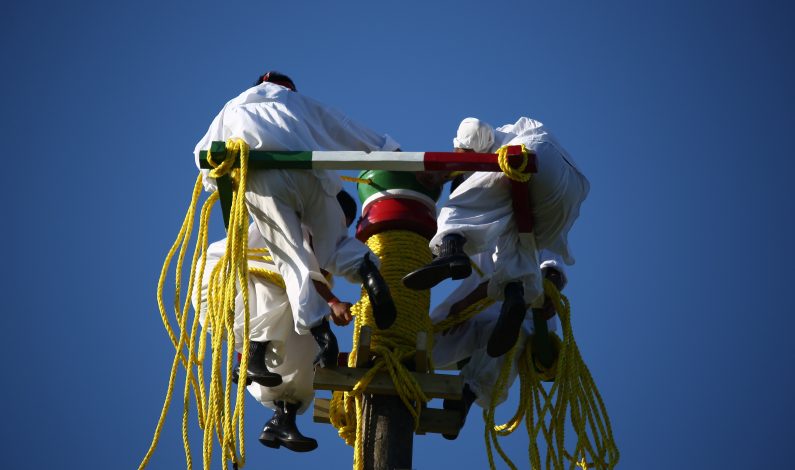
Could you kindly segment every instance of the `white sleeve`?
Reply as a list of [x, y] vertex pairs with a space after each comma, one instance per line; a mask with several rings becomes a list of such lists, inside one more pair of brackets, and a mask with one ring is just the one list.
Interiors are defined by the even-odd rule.
[[539, 251], [539, 259], [541, 260], [540, 269], [549, 268], [553, 268], [561, 273], [564, 287], [568, 282], [564, 263], [562, 257], [558, 254], [545, 249]]
[[314, 140], [325, 150], [390, 151], [400, 149], [400, 144], [387, 134], [381, 134], [353, 120], [339, 111], [324, 105], [308, 97], [302, 97], [299, 102], [305, 118], [305, 122]]

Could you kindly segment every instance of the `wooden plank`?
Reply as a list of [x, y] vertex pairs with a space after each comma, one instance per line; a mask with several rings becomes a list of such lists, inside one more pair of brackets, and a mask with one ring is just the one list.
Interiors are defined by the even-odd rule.
[[[433, 433], [442, 434], [457, 434], [460, 430], [461, 415], [457, 410], [448, 410], [432, 408], [424, 408], [420, 417], [419, 429], [415, 432], [418, 434]], [[329, 424], [329, 408], [330, 400], [325, 398], [316, 398], [314, 406], [313, 421], [317, 423], [322, 423]]]
[[[455, 375], [428, 374], [409, 372], [417, 381], [428, 398], [442, 398], [460, 400], [463, 387], [463, 381], [460, 377]], [[315, 390], [351, 391], [357, 382], [367, 373], [368, 369], [341, 367], [335, 369], [319, 368], [315, 371], [314, 386]], [[379, 372], [365, 389], [365, 393], [388, 395], [398, 395], [389, 373]]]
[[330, 402], [332, 400], [325, 398], [315, 398], [314, 402], [313, 415], [313, 421], [317, 423], [323, 423], [330, 424], [329, 414]]
[[449, 434], [456, 434], [460, 431], [461, 425], [461, 415], [459, 411], [455, 410], [450, 410], [431, 408], [424, 408], [421, 413], [419, 426], [422, 431], [426, 433]]
[[372, 330], [371, 326], [363, 325], [360, 329], [358, 344], [356, 367], [361, 368], [367, 367], [370, 361], [370, 350]]
[[423, 331], [417, 332], [415, 359], [415, 370], [419, 373], [427, 373], [429, 369], [428, 367], [427, 348], [427, 333]]

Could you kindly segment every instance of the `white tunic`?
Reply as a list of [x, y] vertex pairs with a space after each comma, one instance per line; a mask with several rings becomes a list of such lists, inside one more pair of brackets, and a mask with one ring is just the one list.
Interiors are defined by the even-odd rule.
[[437, 233], [429, 245], [436, 251], [445, 235], [455, 233], [463, 235], [467, 241], [463, 249], [469, 254], [496, 251], [495, 272], [488, 289], [489, 297], [502, 300], [505, 283], [522, 280], [526, 302], [537, 301], [542, 292], [541, 280], [537, 250], [546, 249], [561, 256], [566, 265], [575, 262], [568, 247], [567, 235], [579, 213], [580, 206], [589, 192], [589, 182], [577, 168], [573, 160], [540, 122], [522, 117], [515, 123], [496, 128], [493, 151], [502, 146], [524, 144], [537, 155], [538, 171], [529, 182], [534, 222], [533, 236], [520, 238], [516, 228], [511, 201], [510, 180], [502, 172], [475, 172], [454, 191], [440, 212]]
[[[318, 295], [310, 280], [321, 280], [320, 266], [355, 283], [360, 281], [357, 269], [364, 255], [371, 252], [365, 245], [348, 236], [343, 214], [335, 197], [342, 185], [336, 172], [325, 170], [254, 170], [250, 173], [246, 195], [248, 208], [286, 284], [289, 301], [296, 316], [295, 329], [300, 334], [307, 334], [312, 326], [317, 325], [328, 311], [327, 303]], [[341, 113], [329, 108], [310, 98], [277, 85], [266, 82], [247, 90], [227, 103], [213, 121], [208, 131], [196, 146], [195, 156], [198, 167], [199, 152], [209, 148], [212, 141], [224, 141], [230, 138], [243, 138], [253, 150], [295, 151], [356, 151], [395, 150], [400, 146], [387, 135], [379, 134], [353, 121]], [[313, 250], [302, 244], [302, 224], [314, 235]], [[205, 188], [211, 191], [215, 186], [205, 170]], [[378, 265], [378, 259], [371, 254], [373, 261]]]
[[[265, 359], [268, 369], [282, 375], [283, 383], [276, 387], [263, 387], [256, 383], [246, 387], [253, 397], [266, 406], [275, 410], [274, 401], [301, 402], [301, 413], [308, 407], [314, 397], [313, 384], [313, 361], [319, 349], [314, 339], [309, 335], [298, 335], [294, 330], [292, 316], [286, 290], [256, 275], [251, 275], [248, 282], [250, 315], [250, 341], [269, 342]], [[223, 239], [210, 245], [208, 249], [207, 260], [200, 289], [200, 323], [205, 327], [207, 294], [210, 274], [225, 253], [227, 240]], [[234, 332], [235, 336], [235, 350], [242, 353], [244, 320], [242, 293], [238, 293], [235, 302]], [[255, 225], [251, 224], [249, 228], [249, 248], [264, 248], [265, 244]], [[259, 259], [249, 261], [249, 266], [276, 272], [275, 264]]]

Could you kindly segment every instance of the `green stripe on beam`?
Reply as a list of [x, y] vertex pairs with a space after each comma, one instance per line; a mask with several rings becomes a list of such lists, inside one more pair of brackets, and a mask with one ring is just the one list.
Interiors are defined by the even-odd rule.
[[[286, 169], [312, 169], [312, 152], [302, 151], [283, 151], [279, 152], [259, 151], [249, 151], [249, 169], [256, 169], [277, 168]], [[213, 169], [207, 160], [207, 151], [201, 151], [199, 160], [201, 169]], [[235, 161], [234, 167], [239, 167], [239, 161]]]

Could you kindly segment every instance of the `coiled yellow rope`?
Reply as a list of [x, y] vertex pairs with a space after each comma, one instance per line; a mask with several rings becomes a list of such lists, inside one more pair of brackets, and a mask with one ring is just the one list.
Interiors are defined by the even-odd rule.
[[[506, 464], [513, 469], [517, 468], [500, 447], [497, 437], [511, 434], [524, 419], [530, 443], [528, 450], [531, 469], [541, 469], [541, 456], [538, 444], [539, 432], [543, 435], [546, 445], [545, 468], [565, 469], [564, 458], [569, 462], [569, 469], [577, 465], [583, 468], [613, 469], [619, 461], [619, 452], [613, 438], [612, 429], [606, 408], [590, 373], [581, 356], [573, 335], [570, 318], [570, 305], [568, 299], [558, 291], [550, 281], [544, 280], [545, 295], [551, 298], [561, 321], [563, 337], [562, 341], [555, 335], [550, 335], [559, 351], [558, 359], [548, 371], [533, 361], [532, 342], [529, 337], [522, 351], [517, 351], [519, 343], [508, 353], [493, 392], [491, 406], [483, 412], [485, 427], [485, 436], [490, 468], [495, 468], [492, 450], [492, 444]], [[521, 354], [518, 364], [520, 387], [519, 407], [513, 417], [504, 425], [497, 425], [493, 421], [498, 398], [502, 395], [507, 385], [507, 378], [516, 354]], [[577, 437], [573, 451], [569, 453], [565, 448], [564, 433], [567, 415]], [[554, 377], [555, 381], [548, 392], [541, 383]]]
[[509, 164], [508, 157], [508, 146], [504, 146], [498, 149], [497, 153], [498, 157], [498, 162], [501, 169], [506, 175], [510, 179], [521, 182], [526, 182], [530, 180], [532, 173], [525, 172], [529, 161], [529, 154], [524, 144], [521, 144], [522, 162], [519, 168], [514, 168]]
[[[207, 159], [216, 166], [209, 175], [215, 179], [229, 174], [236, 185], [230, 213], [226, 251], [211, 274], [208, 288], [206, 330], [212, 332], [210, 385], [207, 393], [204, 381], [204, 360], [206, 349], [206, 335], [202, 334], [197, 347], [198, 311], [190, 330], [187, 329], [187, 315], [191, 297], [196, 296], [196, 305], [201, 305], [200, 291], [196, 286], [201, 286], [206, 262], [208, 239], [208, 223], [213, 205], [218, 199], [218, 193], [213, 193], [203, 205], [184, 307], [180, 308], [182, 266], [193, 228], [202, 182], [201, 174], [197, 179], [190, 205], [177, 239], [166, 257], [158, 285], [158, 305], [167, 332], [176, 350], [169, 379], [168, 389], [151, 445], [138, 469], [143, 469], [148, 463], [157, 445], [171, 400], [177, 371], [180, 364], [187, 369], [184, 389], [182, 431], [188, 469], [192, 469], [192, 458], [188, 435], [189, 399], [192, 388], [196, 397], [199, 426], [204, 432], [202, 451], [204, 468], [209, 470], [212, 460], [214, 437], [218, 440], [222, 451], [222, 465], [225, 470], [230, 459], [237, 467], [245, 466], [245, 445], [242, 431], [244, 427], [244, 387], [238, 387], [233, 406], [231, 390], [235, 351], [234, 321], [235, 301], [238, 291], [242, 294], [245, 315], [243, 337], [247, 338], [249, 334], [247, 239], [248, 235], [248, 213], [245, 203], [245, 191], [247, 175], [248, 146], [243, 140], [229, 140], [226, 145], [227, 153], [222, 162], [215, 164], [210, 154]], [[179, 254], [175, 272], [176, 282], [174, 307], [179, 331], [179, 340], [171, 327], [162, 299], [165, 278], [178, 247]], [[249, 341], [243, 341], [240, 370], [247, 370]], [[241, 160], [239, 169], [232, 168], [237, 157]], [[226, 362], [226, 371], [222, 374], [221, 363]], [[224, 339], [227, 344], [225, 359], [223, 348]]]
[[[360, 301], [351, 308], [355, 316], [354, 342], [348, 365], [353, 367], [357, 361], [359, 331], [364, 324], [372, 327], [371, 353], [375, 356], [374, 365], [351, 392], [334, 392], [329, 411], [330, 420], [346, 443], [354, 447], [354, 470], [362, 469], [364, 460], [364, 445], [361, 427], [363, 412], [363, 390], [378, 371], [386, 370], [392, 378], [401, 399], [414, 418], [416, 428], [422, 406], [428, 399], [403, 363], [415, 355], [417, 333], [421, 331], [431, 332], [433, 328], [429, 318], [430, 291], [413, 291], [403, 287], [401, 280], [405, 274], [430, 262], [431, 254], [425, 238], [410, 231], [390, 231], [372, 236], [366, 243], [381, 260], [381, 273], [390, 287], [398, 312], [396, 322], [387, 331], [376, 328], [369, 299], [364, 290]], [[432, 334], [427, 334], [428, 342], [432, 343]], [[432, 350], [432, 344], [428, 344], [428, 350]]]

